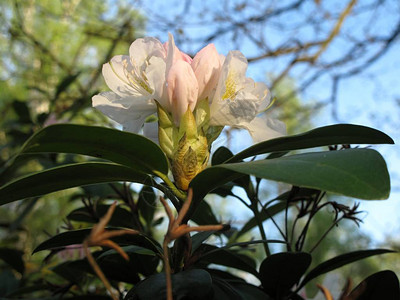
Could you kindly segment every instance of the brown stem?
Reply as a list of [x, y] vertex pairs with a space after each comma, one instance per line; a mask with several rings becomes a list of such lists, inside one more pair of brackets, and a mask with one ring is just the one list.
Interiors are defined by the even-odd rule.
[[89, 249], [88, 242], [86, 239], [83, 243], [83, 247], [87, 258], [94, 271], [99, 278], [102, 282], [110, 294], [113, 299], [114, 300], [118, 300], [119, 298], [114, 292], [111, 285], [105, 276], [101, 269], [96, 262]]

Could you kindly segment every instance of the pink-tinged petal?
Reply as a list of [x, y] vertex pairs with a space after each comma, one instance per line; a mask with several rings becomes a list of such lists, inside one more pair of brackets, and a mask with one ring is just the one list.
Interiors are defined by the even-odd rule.
[[151, 100], [145, 101], [137, 101], [136, 102], [134, 98], [130, 98], [131, 102], [131, 106], [125, 106], [119, 102], [121, 100], [119, 96], [112, 92], [105, 92], [95, 95], [92, 99], [92, 105], [110, 118], [116, 122], [122, 125], [124, 130], [136, 133], [140, 130], [146, 118], [150, 115], [156, 112], [156, 107], [155, 103]]
[[154, 56], [164, 58], [166, 57], [166, 52], [161, 42], [155, 38], [151, 37], [146, 37], [144, 38], [136, 39], [131, 45], [129, 49], [129, 53], [132, 64], [136, 66], [141, 67], [149, 58]]
[[185, 52], [181, 51], [180, 50], [181, 55], [181, 59], [185, 61], [190, 64], [191, 64], [193, 59], [187, 54]]
[[[189, 55], [182, 51], [178, 51], [180, 52], [180, 55], [177, 55], [177, 58], [181, 59], [189, 63], [190, 64], [191, 64], [193, 59], [189, 56]], [[168, 54], [169, 48], [170, 43], [168, 41], [164, 43], [163, 46], [167, 54]]]
[[180, 51], [176, 46], [174, 42], [174, 38], [172, 34], [170, 33], [167, 35], [169, 36], [169, 40], [167, 44], [168, 47], [166, 61], [166, 76], [167, 76], [170, 69], [174, 63], [178, 60], [182, 60], [181, 52]]
[[180, 119], [181, 117], [187, 110], [189, 108], [193, 111], [196, 105], [198, 94], [198, 85], [197, 80], [193, 71], [190, 65], [186, 62], [181, 60], [177, 60], [171, 67], [168, 74], [167, 79], [167, 90], [169, 99], [170, 107], [170, 111], [174, 118], [176, 125], [179, 125]]
[[197, 79], [199, 86], [199, 99], [204, 99], [210, 96], [211, 91], [216, 88], [221, 68], [221, 63], [219, 55], [214, 45], [213, 44], [209, 44], [198, 52], [193, 59], [191, 65]]

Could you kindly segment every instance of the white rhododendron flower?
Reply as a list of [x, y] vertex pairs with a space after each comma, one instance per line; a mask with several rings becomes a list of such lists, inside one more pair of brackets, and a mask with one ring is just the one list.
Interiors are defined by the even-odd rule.
[[[246, 77], [248, 62], [240, 51], [230, 51], [226, 57], [218, 53], [212, 43], [202, 49], [192, 58], [178, 49], [171, 34], [169, 34], [169, 41], [163, 44], [155, 38], [148, 37], [138, 39], [130, 46], [129, 55], [120, 55], [113, 57], [109, 63], [103, 65], [103, 76], [111, 91], [103, 92], [93, 97], [93, 106], [118, 123], [122, 125], [124, 130], [136, 133], [143, 129], [143, 133], [154, 141], [158, 136], [159, 144], [170, 160], [172, 170], [178, 187], [186, 190], [191, 179], [207, 165], [211, 144], [220, 133], [224, 126], [229, 126], [247, 129], [255, 141], [258, 142], [282, 135], [285, 131], [284, 124], [266, 116], [265, 111], [270, 103], [270, 94], [266, 85]], [[157, 113], [158, 123], [145, 123], [148, 117]]]

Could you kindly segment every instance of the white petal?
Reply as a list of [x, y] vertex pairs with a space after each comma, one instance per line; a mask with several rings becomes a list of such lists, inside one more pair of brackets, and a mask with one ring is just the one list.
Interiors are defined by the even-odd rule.
[[161, 58], [157, 57], [153, 57], [149, 60], [149, 64], [145, 72], [149, 85], [154, 91], [153, 98], [157, 100], [162, 106], [167, 105], [168, 101], [168, 96], [166, 90], [166, 80], [165, 75], [166, 65], [165, 61]]
[[133, 96], [144, 99], [148, 98], [149, 94], [145, 90], [144, 92], [135, 88], [131, 85], [127, 76], [127, 72], [126, 68], [130, 69], [132, 66], [130, 63], [129, 56], [119, 55], [112, 58], [110, 62], [103, 65], [102, 73], [108, 87], [115, 93], [121, 97]]
[[137, 133], [139, 131], [147, 117], [152, 114], [156, 111], [156, 106], [152, 100], [144, 101], [132, 101], [131, 105], [128, 108], [117, 101], [120, 101], [120, 97], [114, 93], [110, 92], [105, 92], [98, 95], [95, 95], [92, 99], [92, 103], [95, 108], [99, 110], [110, 118], [123, 126], [124, 130]]
[[158, 57], [165, 58], [166, 54], [165, 50], [161, 42], [155, 38], [151, 37], [146, 37], [144, 38], [136, 39], [131, 45], [129, 49], [129, 53], [132, 65], [139, 66], [137, 67], [142, 68], [144, 63], [149, 59], [147, 58], [154, 56]]
[[159, 144], [158, 135], [158, 123], [156, 122], [153, 122], [149, 123], [144, 123], [143, 130], [143, 132], [144, 136], [145, 136], [154, 142], [154, 143]]
[[267, 117], [265, 113], [260, 116], [255, 118], [251, 122], [247, 123], [243, 122], [234, 127], [244, 128], [247, 129], [252, 137], [254, 142], [257, 143], [282, 136], [286, 134], [286, 127], [284, 123], [278, 120]]

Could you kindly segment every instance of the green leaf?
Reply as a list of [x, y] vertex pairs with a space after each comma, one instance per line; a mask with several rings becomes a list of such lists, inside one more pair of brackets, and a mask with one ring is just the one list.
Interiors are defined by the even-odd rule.
[[214, 300], [231, 300], [235, 299], [242, 300], [257, 300], [261, 299], [268, 300], [273, 300], [264, 292], [260, 288], [253, 285], [249, 284], [241, 278], [235, 276], [227, 272], [219, 270], [213, 269], [206, 269], [210, 274], [213, 280]]
[[151, 177], [137, 170], [120, 165], [110, 163], [91, 162], [87, 163], [79, 163], [57, 167], [19, 178], [5, 185], [0, 188], [0, 205], [29, 197], [39, 196], [64, 189], [86, 185], [105, 182], [123, 181], [136, 182], [146, 184], [152, 184]]
[[382, 132], [368, 127], [358, 125], [346, 124], [338, 124], [317, 128], [301, 134], [291, 136], [287, 136], [265, 141], [248, 148], [237, 154], [225, 162], [237, 162], [245, 158], [266, 153], [288, 151], [292, 150], [305, 149], [323, 146], [349, 144], [394, 144], [394, 142], [389, 136]]
[[387, 199], [390, 192], [390, 180], [385, 161], [377, 151], [369, 149], [347, 149], [349, 150], [309, 153], [301, 154], [272, 159], [221, 165], [209, 168], [209, 174], [212, 170], [225, 169], [251, 175], [258, 177], [287, 183], [298, 186], [312, 188], [325, 191], [362, 199], [372, 200]]
[[200, 225], [220, 224], [212, 210], [211, 206], [205, 201], [201, 201], [199, 204], [197, 209], [191, 219], [193, 221], [197, 224]]
[[[74, 221], [90, 223], [94, 224], [99, 222], [100, 218], [104, 216], [107, 212], [110, 206], [110, 205], [99, 204], [94, 207], [94, 212], [90, 212], [89, 207], [83, 207], [76, 209], [67, 215], [67, 219]], [[129, 211], [125, 209], [120, 206], [116, 206], [113, 214], [109, 222], [108, 221], [108, 226], [121, 227], [132, 228], [137, 229], [133, 220], [133, 216]]]
[[[70, 245], [82, 244], [85, 238], [90, 235], [91, 229], [89, 228], [87, 229], [83, 229], [64, 232], [56, 235], [40, 244], [34, 249], [33, 253], [45, 250], [59, 250], [64, 248]], [[149, 237], [142, 234], [138, 234], [134, 235], [130, 234], [112, 238], [112, 240], [122, 246], [136, 245], [150, 250], [154, 252], [162, 255], [163, 251], [160, 245], [156, 241]], [[117, 228], [107, 228], [107, 230], [117, 230]]]
[[213, 166], [216, 165], [224, 163], [226, 161], [232, 157], [233, 157], [233, 153], [227, 148], [223, 146], [221, 146], [215, 151], [212, 157], [211, 163]]
[[301, 278], [311, 263], [311, 255], [307, 253], [301, 253], [303, 252], [295, 253], [286, 252], [284, 253], [280, 253], [274, 254], [268, 257], [261, 263], [260, 270], [260, 279], [263, 287], [267, 294], [276, 299], [281, 299], [289, 294], [290, 290]]
[[189, 186], [193, 189], [193, 195], [192, 204], [187, 214], [184, 219], [184, 222], [189, 220], [193, 214], [202, 202], [203, 198], [209, 193], [222, 185], [242, 176], [243, 174], [222, 168], [218, 165], [219, 166], [211, 167], [207, 168], [198, 174], [191, 182]]
[[[129, 255], [130, 254], [136, 254], [145, 255], [154, 256], [157, 254], [153, 251], [143, 247], [132, 245], [131, 246], [127, 246], [121, 247], [124, 251], [126, 253]], [[99, 254], [98, 259], [101, 259], [109, 255], [119, 255], [119, 254], [116, 250], [112, 249], [111, 249], [104, 252], [100, 255]]]
[[9, 269], [2, 269], [0, 273], [0, 300], [2, 296], [5, 296], [10, 293], [16, 290], [19, 286], [20, 282], [16, 277], [14, 273]]
[[29, 108], [28, 107], [26, 102], [18, 101], [19, 100], [15, 100], [12, 102], [12, 106], [18, 117], [18, 121], [21, 123], [25, 123], [30, 124], [32, 123], [32, 121]]
[[218, 231], [203, 231], [205, 232], [200, 232], [192, 236], [191, 235], [192, 245], [191, 252], [193, 253], [201, 246], [204, 241], [208, 239], [211, 235], [215, 234]]
[[372, 249], [370, 250], [363, 250], [351, 252], [337, 256], [322, 263], [317, 266], [309, 272], [300, 284], [299, 289], [305, 285], [305, 284], [318, 276], [326, 273], [346, 265], [365, 258], [377, 255], [388, 253], [393, 253], [397, 251], [385, 249]]
[[234, 268], [245, 271], [258, 277], [258, 273], [255, 269], [256, 265], [255, 261], [251, 258], [245, 255], [237, 253], [233, 251], [223, 248], [219, 248], [215, 246], [207, 244], [202, 244], [197, 250], [194, 254], [194, 256], [200, 255], [199, 259], [196, 262], [196, 264], [204, 265], [206, 266], [210, 264], [216, 264]]
[[374, 274], [368, 277], [355, 288], [351, 293], [349, 299], [366, 300], [379, 300], [383, 299], [388, 300], [396, 300], [400, 299], [399, 281], [395, 273], [389, 270], [385, 270]]
[[[174, 274], [170, 277], [172, 278], [173, 299], [191, 299], [196, 300], [209, 299], [212, 294], [212, 283], [210, 274], [207, 271], [199, 269], [194, 269], [185, 271]], [[164, 300], [166, 297], [166, 284], [165, 273], [161, 273], [152, 276], [141, 282], [128, 292], [124, 300]]]
[[22, 148], [21, 153], [38, 153], [43, 152], [70, 153], [81, 154], [108, 160], [120, 164], [148, 173], [160, 172], [164, 174], [168, 174], [168, 162], [163, 152], [159, 146], [143, 136], [118, 130], [108, 128], [70, 124], [56, 124], [45, 128], [39, 131], [28, 140]]
[[144, 186], [140, 192], [137, 204], [138, 211], [145, 221], [148, 227], [151, 227], [158, 202], [156, 201], [158, 200], [154, 191], [151, 187], [147, 186]]
[[0, 248], [0, 259], [7, 263], [9, 265], [14, 269], [20, 273], [23, 274], [25, 269], [23, 258], [24, 253], [21, 251], [11, 248]]

